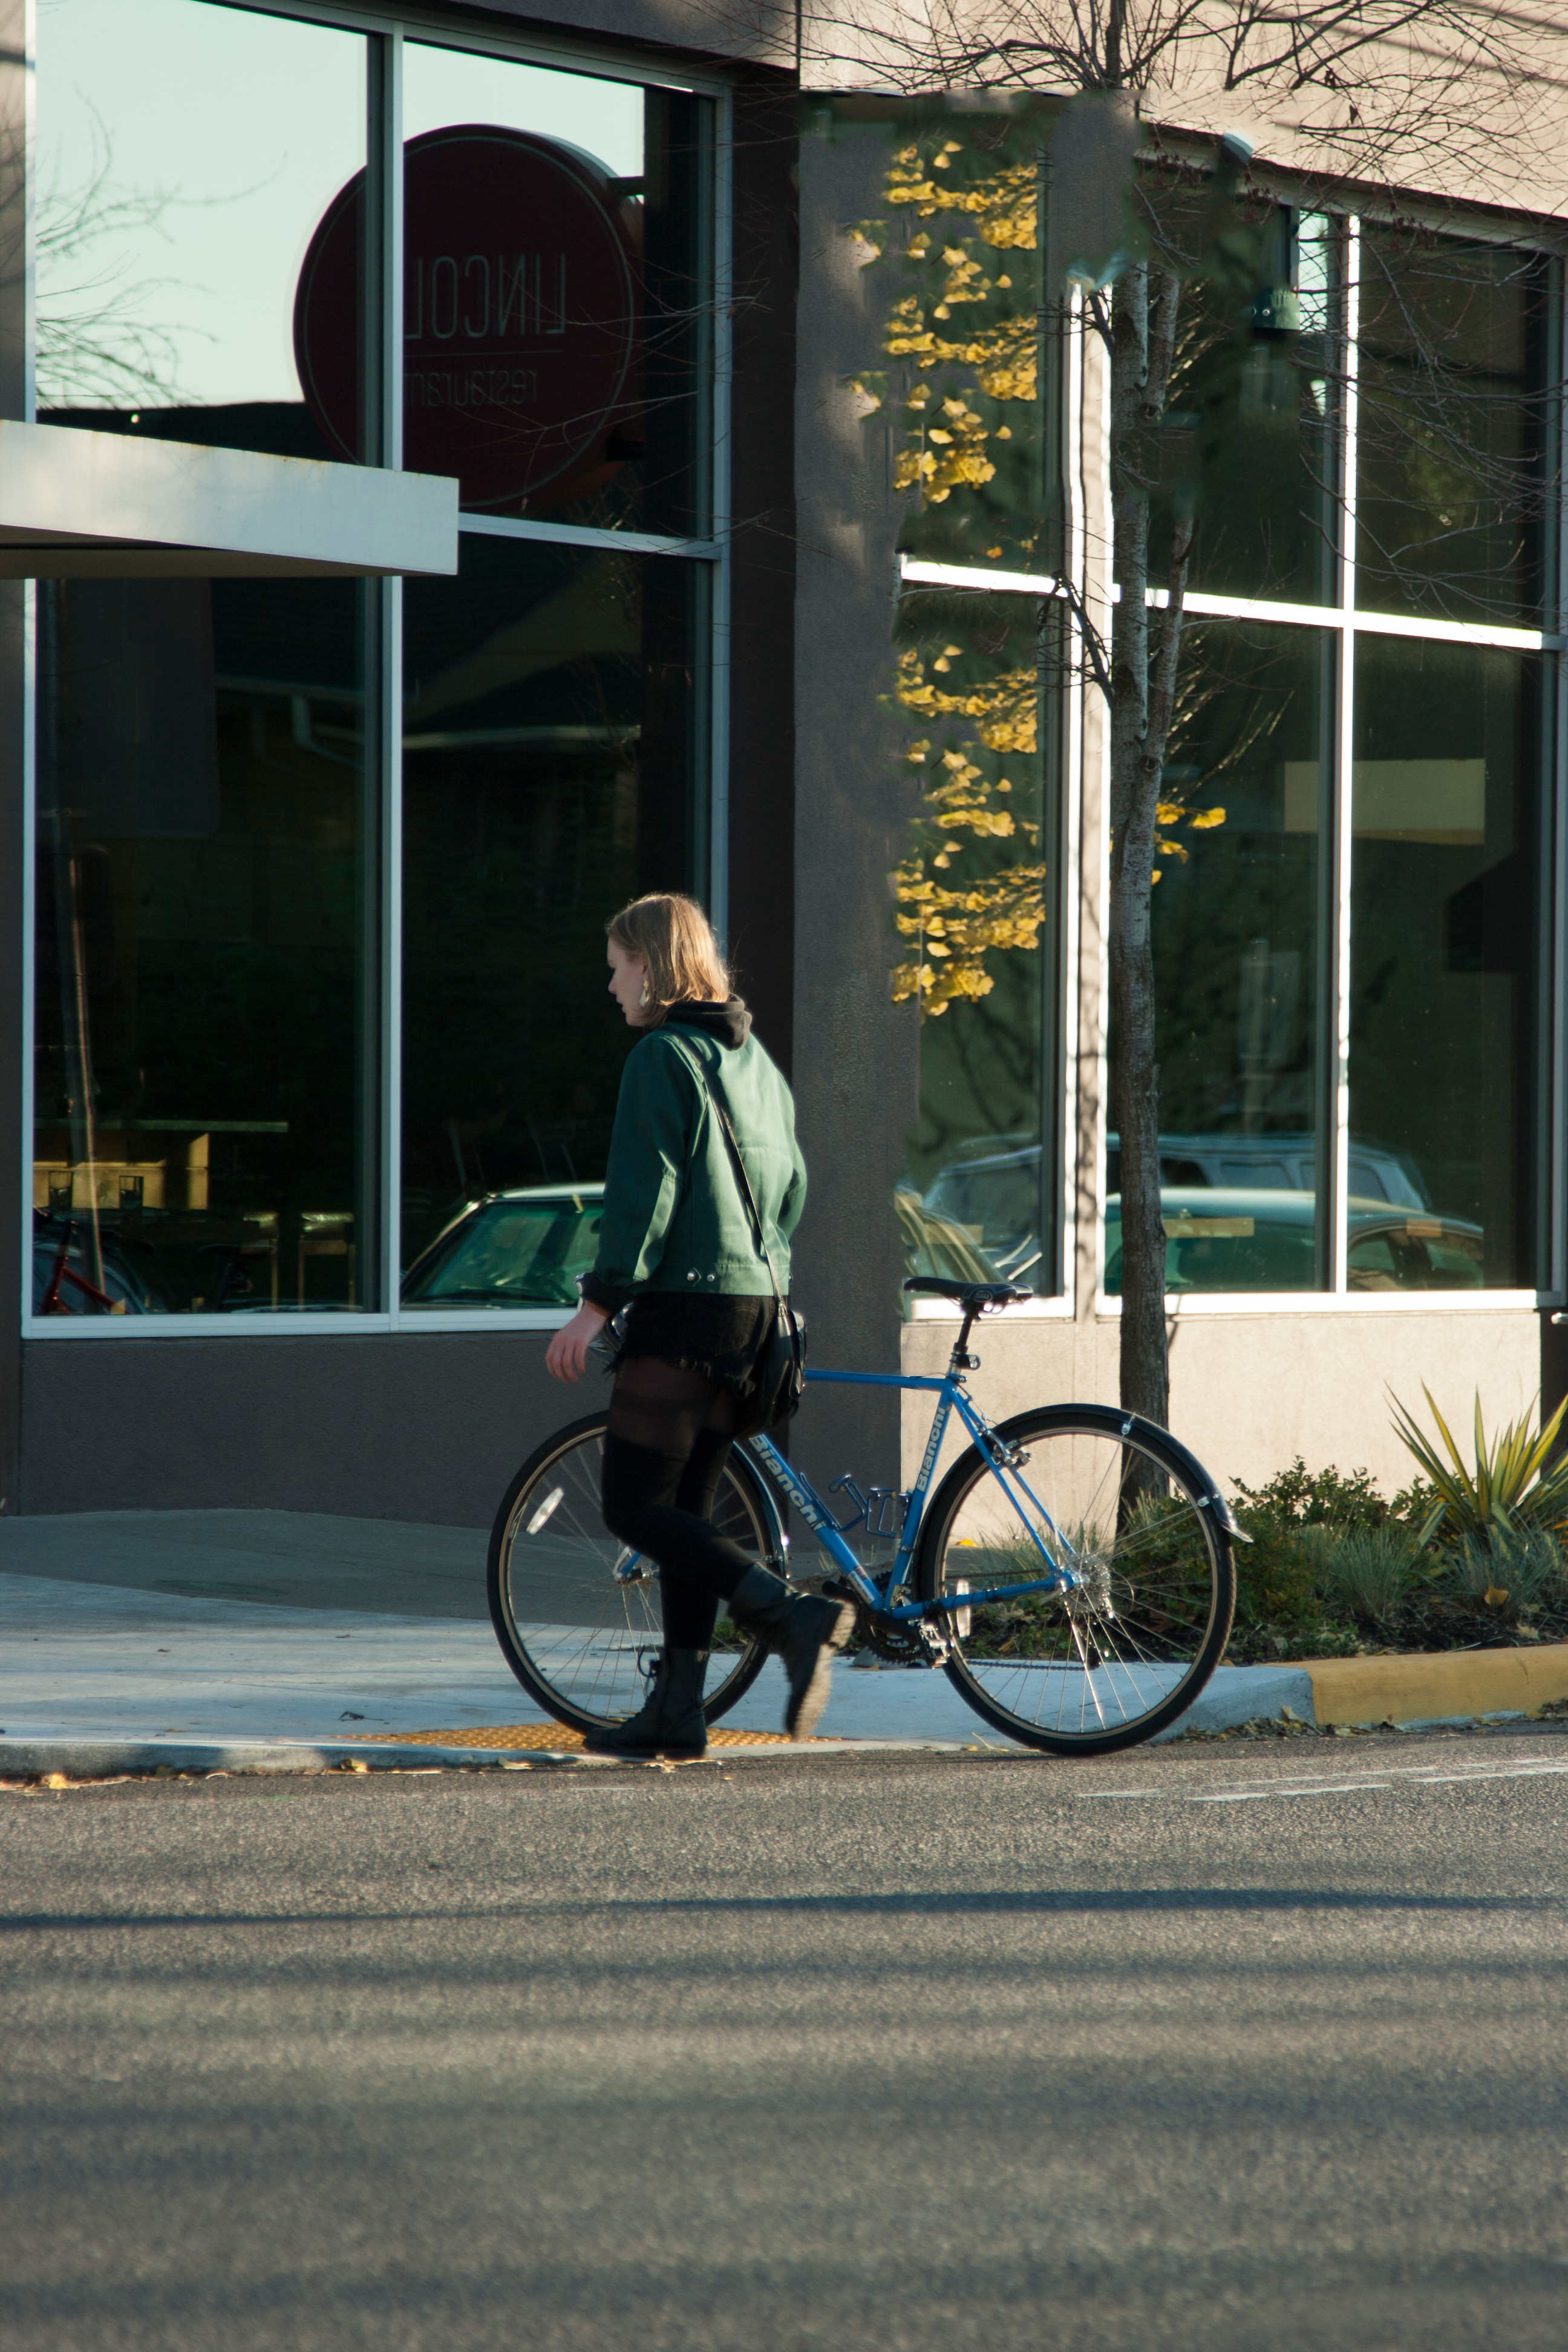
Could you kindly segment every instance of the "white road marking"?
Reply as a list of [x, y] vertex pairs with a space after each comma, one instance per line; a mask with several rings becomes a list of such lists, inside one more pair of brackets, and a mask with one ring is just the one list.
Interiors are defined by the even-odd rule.
[[1446, 1772], [1432, 1766], [1384, 1767], [1376, 1773], [1336, 1782], [1300, 1779], [1217, 1791], [1194, 1792], [1151, 1789], [1084, 1790], [1078, 1793], [1085, 1799], [1142, 1800], [1202, 1803], [1229, 1803], [1310, 1796], [1388, 1790], [1397, 1785], [1414, 1788], [1538, 1777], [1568, 1775], [1568, 1760], [1540, 1759], [1508, 1764], [1481, 1764]]
[[1317, 1782], [1298, 1786], [1281, 1786], [1241, 1791], [1207, 1793], [1190, 1798], [1188, 1801], [1205, 1803], [1225, 1803], [1260, 1801], [1277, 1797], [1300, 1797], [1357, 1792], [1363, 1790], [1386, 1790], [1393, 1784], [1385, 1780], [1361, 1780], [1355, 1781], [1334, 1783]]

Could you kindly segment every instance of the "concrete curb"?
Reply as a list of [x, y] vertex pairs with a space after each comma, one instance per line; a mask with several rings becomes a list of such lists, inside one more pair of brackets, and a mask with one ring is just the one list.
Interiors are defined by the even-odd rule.
[[[1275, 1667], [1220, 1667], [1197, 1701], [1159, 1741], [1193, 1732], [1211, 1733], [1279, 1717], [1285, 1706], [1307, 1725], [1437, 1725], [1500, 1716], [1525, 1716], [1554, 1700], [1568, 1699], [1568, 1644], [1523, 1649], [1308, 1661]], [[372, 1770], [566, 1764], [602, 1769], [620, 1761], [572, 1749], [521, 1749], [438, 1746], [418, 1741], [215, 1741], [89, 1737], [0, 1738], [0, 1779], [60, 1772], [74, 1780], [154, 1772], [318, 1773], [356, 1763]], [[915, 1752], [1028, 1753], [1002, 1739], [977, 1717], [970, 1740], [908, 1734], [817, 1740], [805, 1748], [787, 1744], [713, 1748], [707, 1762], [755, 1761], [806, 1754]]]
[[[409, 1744], [256, 1742], [213, 1743], [174, 1739], [141, 1741], [86, 1738], [0, 1739], [0, 1780], [58, 1771], [73, 1779], [97, 1779], [112, 1775], [221, 1771], [232, 1774], [318, 1773], [353, 1765], [371, 1770], [568, 1764], [600, 1769], [617, 1765], [624, 1759], [572, 1749], [497, 1749]], [[914, 1738], [820, 1740], [805, 1745], [713, 1748], [703, 1761], [721, 1764], [812, 1755], [919, 1750], [954, 1754], [966, 1752], [963, 1742]], [[977, 1737], [972, 1748], [1001, 1750], [1000, 1743]]]
[[1220, 1665], [1193, 1704], [1168, 1730], [1156, 1735], [1151, 1745], [1179, 1738], [1188, 1732], [1209, 1733], [1237, 1727], [1256, 1719], [1277, 1717], [1286, 1706], [1309, 1726], [1314, 1722], [1314, 1694], [1310, 1674], [1302, 1667], [1293, 1664], [1272, 1667]]
[[1508, 1713], [1527, 1714], [1551, 1701], [1568, 1699], [1568, 1645], [1305, 1661], [1301, 1668], [1310, 1682], [1312, 1716], [1320, 1726], [1378, 1723], [1433, 1723]]

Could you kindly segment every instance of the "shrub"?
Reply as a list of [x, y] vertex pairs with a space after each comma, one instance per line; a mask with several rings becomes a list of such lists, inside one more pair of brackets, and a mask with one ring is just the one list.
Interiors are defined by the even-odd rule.
[[1375, 1530], [1387, 1523], [1390, 1508], [1364, 1469], [1344, 1475], [1332, 1468], [1310, 1473], [1300, 1455], [1291, 1465], [1255, 1490], [1237, 1481], [1237, 1518], [1254, 1541], [1236, 1548], [1238, 1624], [1278, 1626], [1286, 1633], [1320, 1622], [1324, 1613], [1310, 1530], [1330, 1530], [1341, 1535]]
[[1306, 1542], [1320, 1590], [1327, 1605], [1360, 1619], [1384, 1622], [1394, 1615], [1416, 1584], [1426, 1563], [1414, 1531], [1391, 1520], [1384, 1525], [1340, 1530], [1320, 1525], [1307, 1531]]
[[1310, 1473], [1299, 1454], [1294, 1463], [1256, 1491], [1237, 1480], [1237, 1492], [1249, 1518], [1255, 1514], [1273, 1524], [1298, 1526], [1327, 1525], [1343, 1528], [1380, 1527], [1390, 1516], [1390, 1507], [1363, 1468], [1344, 1475], [1332, 1467]]

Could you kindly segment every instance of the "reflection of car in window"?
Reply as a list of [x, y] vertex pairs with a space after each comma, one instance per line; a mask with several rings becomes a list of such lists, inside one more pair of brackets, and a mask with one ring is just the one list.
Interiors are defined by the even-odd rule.
[[404, 1307], [577, 1306], [576, 1277], [592, 1269], [597, 1252], [605, 1186], [595, 1182], [509, 1190], [469, 1203], [415, 1260], [403, 1278], [400, 1297]]
[[[1315, 1199], [1310, 1192], [1208, 1187], [1163, 1187], [1161, 1198], [1166, 1235], [1166, 1293], [1194, 1291], [1268, 1292], [1309, 1290], [1315, 1286]], [[1387, 1202], [1352, 1198], [1348, 1203], [1348, 1287], [1352, 1291], [1479, 1288], [1484, 1279], [1482, 1230], [1467, 1222], [1399, 1209]], [[1119, 1196], [1107, 1202], [1105, 1290], [1116, 1295], [1121, 1284], [1121, 1202]]]
[[978, 1246], [976, 1231], [929, 1213], [921, 1194], [905, 1181], [895, 1188], [895, 1212], [904, 1249], [905, 1273], [909, 1276], [932, 1276], [950, 1280], [988, 1282], [1000, 1278], [997, 1267]]
[[[901, 1180], [895, 1197], [902, 1224], [917, 1212], [936, 1244], [912, 1270], [961, 1279], [1005, 1280], [1028, 1285], [1037, 1279], [1040, 1257], [1040, 1145], [1022, 1137], [1004, 1135], [973, 1139], [961, 1148], [962, 1154], [940, 1169], [923, 1193], [908, 1179]], [[977, 1255], [986, 1271], [956, 1262], [964, 1244]]]
[[[1163, 1184], [1169, 1186], [1214, 1186], [1312, 1192], [1316, 1184], [1316, 1139], [1310, 1131], [1261, 1134], [1232, 1133], [1165, 1134], [1160, 1137]], [[1426, 1210], [1433, 1205], [1417, 1165], [1408, 1155], [1367, 1138], [1349, 1138], [1349, 1191], [1352, 1197]], [[1121, 1191], [1119, 1138], [1113, 1133], [1107, 1138], [1107, 1192], [1113, 1194]]]
[[[916, 1211], [931, 1229], [931, 1240], [915, 1270], [963, 1278], [1035, 1279], [1041, 1256], [1041, 1146], [1026, 1136], [1000, 1134], [970, 1139], [940, 1168], [922, 1192], [906, 1177], [898, 1194], [901, 1224]], [[1262, 1135], [1219, 1133], [1166, 1134], [1160, 1139], [1163, 1192], [1197, 1188], [1311, 1196], [1316, 1185], [1315, 1138], [1309, 1131]], [[1433, 1206], [1420, 1171], [1410, 1156], [1368, 1138], [1351, 1137], [1349, 1154], [1350, 1192], [1358, 1203], [1430, 1213]], [[1119, 1139], [1112, 1133], [1107, 1140], [1107, 1191], [1113, 1200], [1120, 1192]], [[984, 1276], [955, 1263], [955, 1244], [979, 1254], [990, 1271]], [[1300, 1213], [1289, 1217], [1274, 1240], [1258, 1245], [1291, 1254], [1282, 1232], [1300, 1229]], [[1311, 1273], [1286, 1277], [1282, 1264], [1279, 1279], [1262, 1287], [1310, 1287]], [[1468, 1231], [1462, 1221], [1444, 1220], [1445, 1229]]]

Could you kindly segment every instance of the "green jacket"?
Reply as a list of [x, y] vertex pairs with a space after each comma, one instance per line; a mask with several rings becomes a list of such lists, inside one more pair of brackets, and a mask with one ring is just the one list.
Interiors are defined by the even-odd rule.
[[612, 1312], [645, 1290], [695, 1296], [772, 1296], [773, 1286], [698, 1066], [705, 1067], [719, 1088], [740, 1147], [782, 1288], [790, 1287], [790, 1240], [804, 1208], [807, 1179], [795, 1134], [793, 1098], [782, 1074], [750, 1030], [750, 1015], [736, 998], [726, 1006], [683, 1008], [636, 1043], [625, 1066], [610, 1146], [598, 1257], [583, 1287], [587, 1300]]

